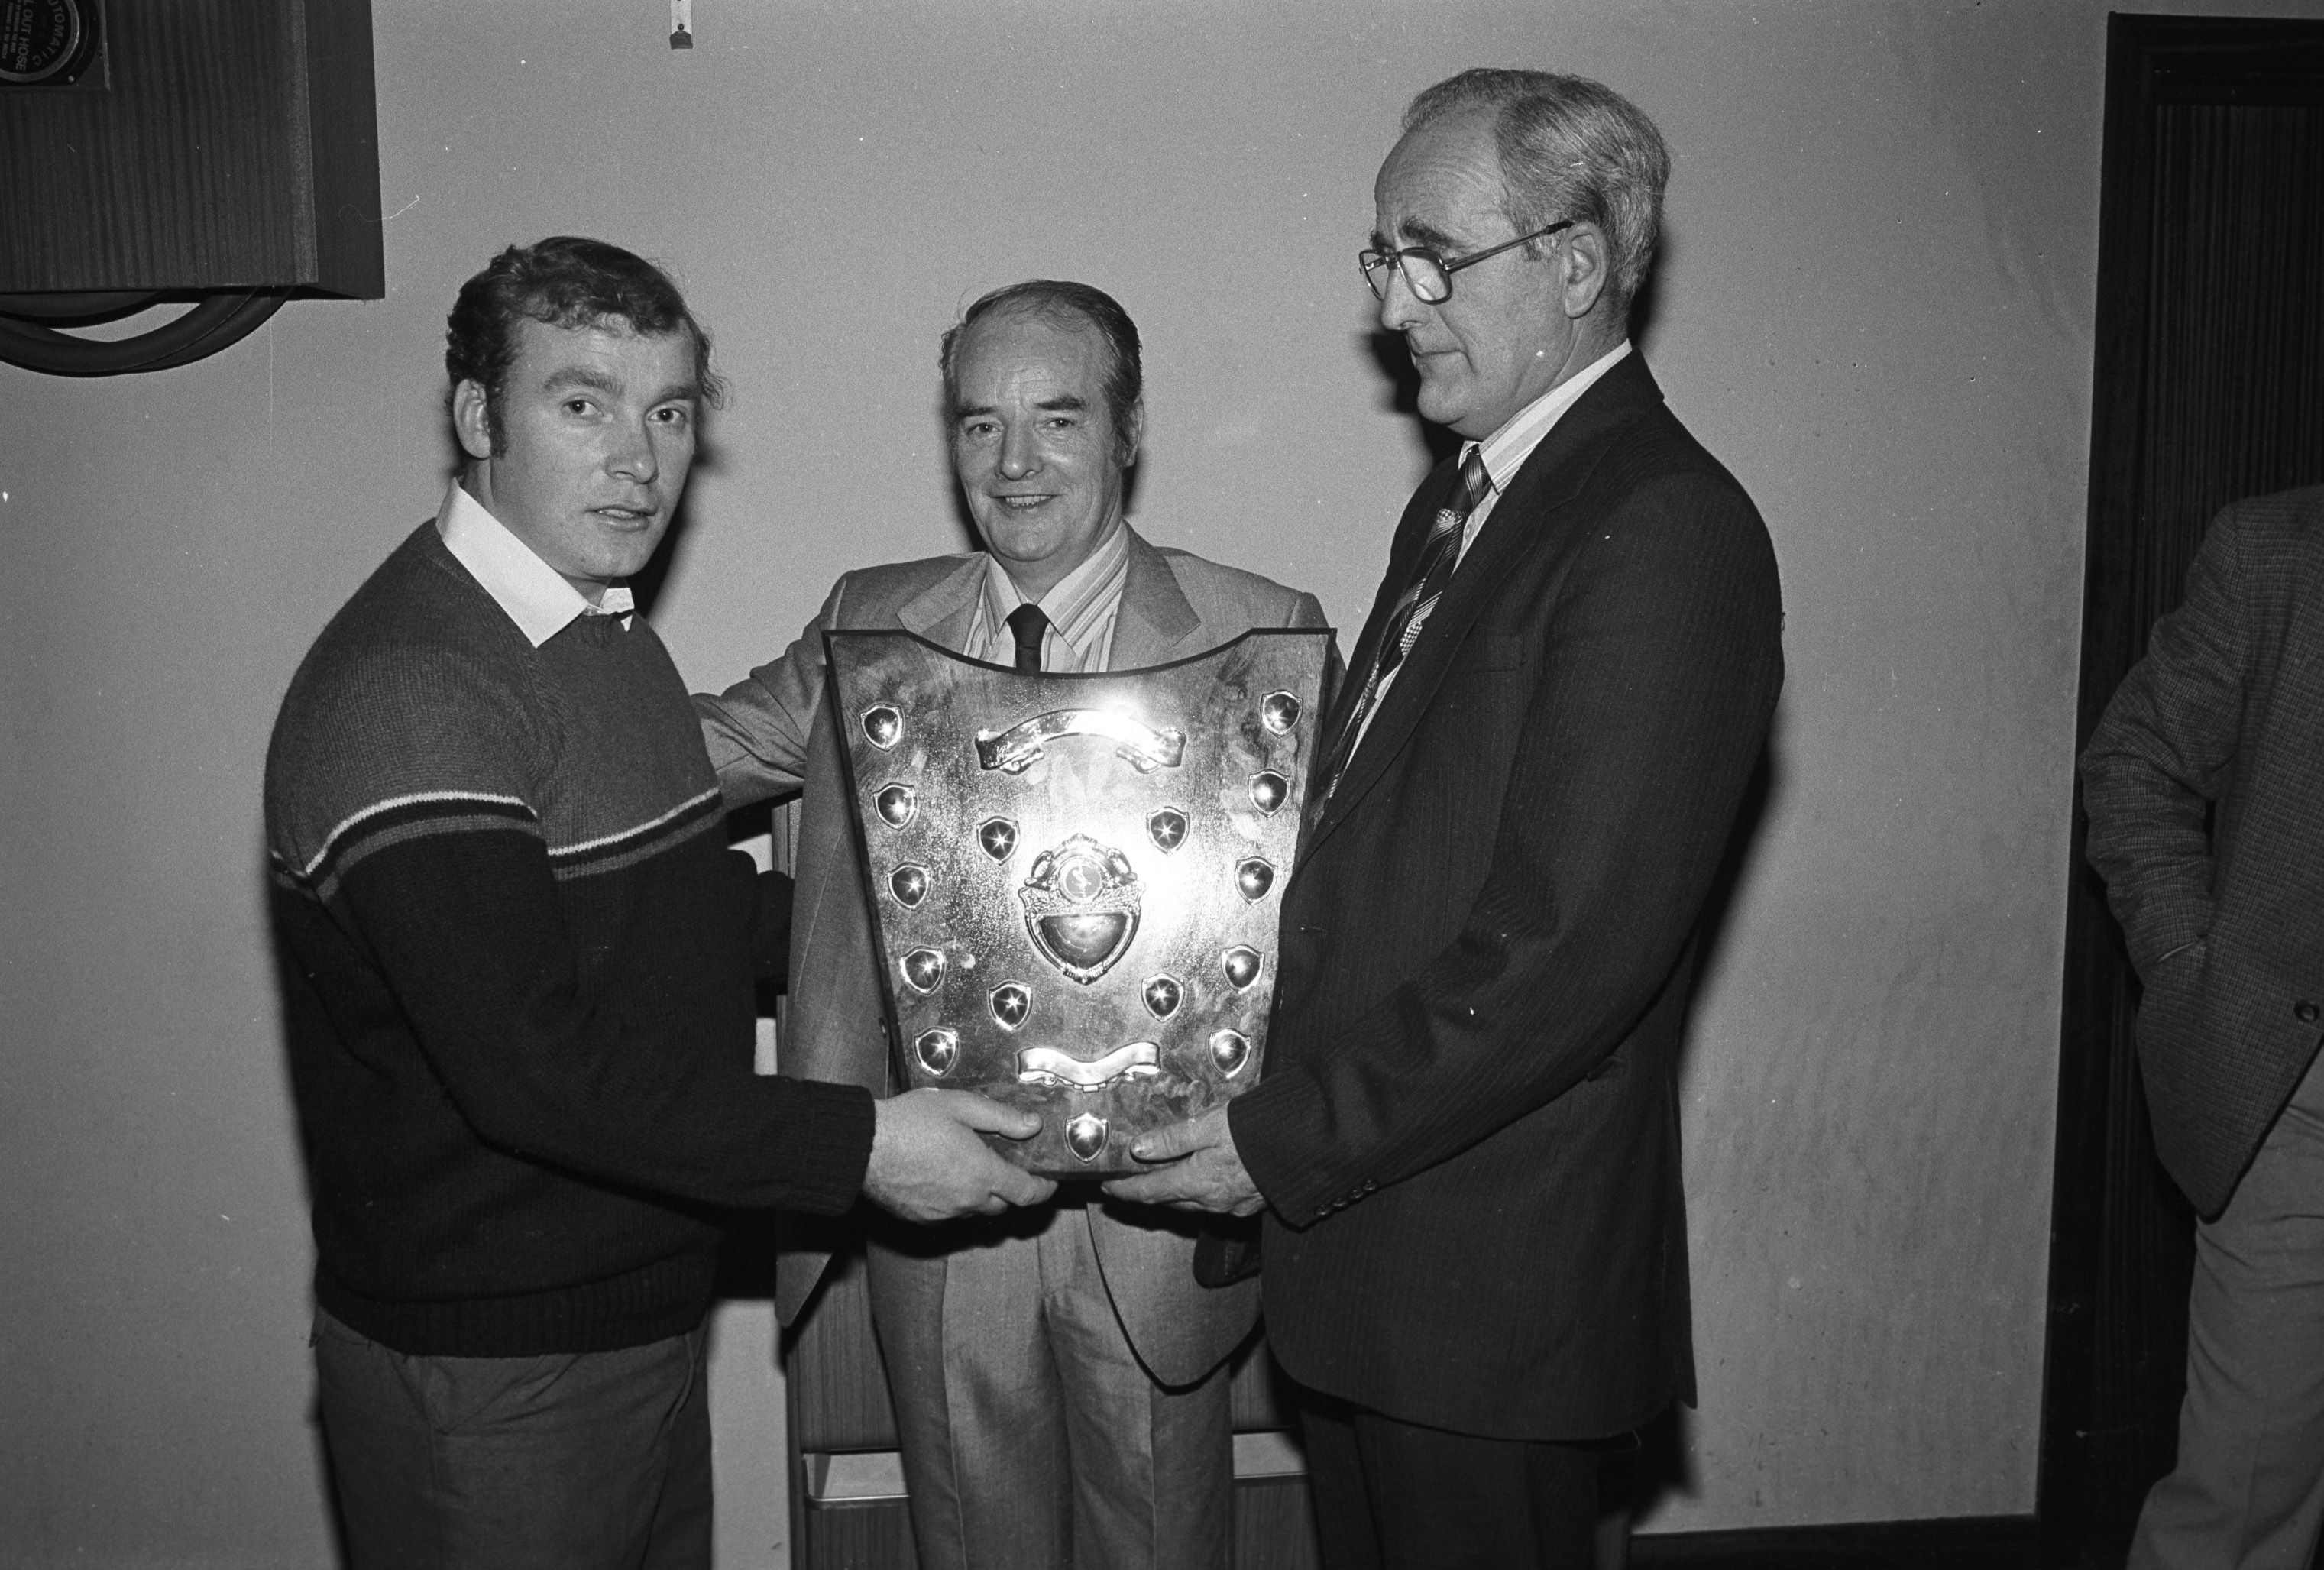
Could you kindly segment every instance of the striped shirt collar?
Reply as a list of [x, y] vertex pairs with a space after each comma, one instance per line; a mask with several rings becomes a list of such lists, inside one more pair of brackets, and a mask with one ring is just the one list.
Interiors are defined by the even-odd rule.
[[[1084, 561], [1047, 591], [1038, 602], [1050, 622], [1050, 639], [1062, 638], [1075, 652], [1072, 668], [1087, 670], [1105, 668], [1110, 637], [1128, 574], [1130, 554], [1127, 525], [1118, 518], [1108, 534]], [[979, 614], [980, 626], [971, 646], [992, 651], [1005, 633], [1007, 616], [1027, 599], [998, 559], [988, 553]], [[1045, 666], [1060, 663], [1045, 659]]]
[[537, 649], [583, 614], [596, 613], [627, 617], [635, 610], [630, 589], [619, 585], [607, 588], [601, 605], [593, 606], [574, 586], [455, 481], [449, 485], [435, 522], [446, 548], [487, 592]]
[[1634, 351], [1628, 338], [1569, 379], [1533, 401], [1480, 444], [1495, 494], [1503, 490], [1560, 419], [1599, 379]]

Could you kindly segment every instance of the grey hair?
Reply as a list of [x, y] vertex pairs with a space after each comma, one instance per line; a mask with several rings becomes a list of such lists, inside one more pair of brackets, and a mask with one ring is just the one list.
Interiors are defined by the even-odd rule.
[[1594, 224], [1609, 240], [1609, 291], [1618, 314], [1624, 314], [1650, 268], [1659, 241], [1663, 197], [1672, 166], [1668, 146], [1652, 121], [1630, 101], [1603, 84], [1581, 77], [1531, 70], [1478, 68], [1467, 70], [1423, 90], [1405, 111], [1401, 129], [1408, 135], [1447, 115], [1473, 109], [1493, 109], [1497, 153], [1505, 189], [1505, 215], [1521, 234], [1564, 218]]

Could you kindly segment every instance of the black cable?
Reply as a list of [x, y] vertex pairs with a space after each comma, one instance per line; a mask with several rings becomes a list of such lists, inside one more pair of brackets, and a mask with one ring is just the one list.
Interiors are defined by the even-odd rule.
[[265, 322], [284, 301], [282, 291], [211, 294], [180, 318], [135, 337], [109, 342], [82, 338], [22, 318], [0, 314], [0, 360], [31, 370], [56, 375], [97, 376], [155, 371], [187, 364], [228, 347]]

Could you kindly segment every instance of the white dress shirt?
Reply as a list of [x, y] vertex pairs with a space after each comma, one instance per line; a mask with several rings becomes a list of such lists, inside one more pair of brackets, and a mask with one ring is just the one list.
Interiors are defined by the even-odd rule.
[[[1464, 524], [1455, 571], [1491, 512], [1499, 495], [1567, 410], [1610, 369], [1633, 352], [1627, 337], [1617, 346], [1523, 408], [1481, 442], [1465, 445], [1462, 457], [1464, 465], [1470, 447], [1480, 448], [1489, 483], [1485, 494], [1472, 509]], [[1359, 748], [1404, 665], [1400, 664], [1379, 679], [1354, 744]], [[1424, 608], [1410, 625], [1408, 647], [1416, 647], [1434, 603]]]
[[539, 648], [579, 616], [591, 614], [619, 615], [626, 631], [635, 606], [631, 592], [624, 585], [607, 587], [600, 603], [594, 605], [456, 481], [449, 485], [435, 523], [448, 551], [468, 570], [535, 647]]
[[[1111, 647], [1126, 579], [1130, 557], [1127, 527], [1118, 518], [1110, 532], [1086, 559], [1037, 601], [1049, 623], [1043, 640], [1042, 668], [1047, 672], [1102, 672], [1110, 668]], [[971, 658], [1002, 665], [1014, 665], [1016, 642], [1006, 618], [1027, 599], [1000, 561], [987, 553], [985, 576], [975, 620], [962, 652]]]

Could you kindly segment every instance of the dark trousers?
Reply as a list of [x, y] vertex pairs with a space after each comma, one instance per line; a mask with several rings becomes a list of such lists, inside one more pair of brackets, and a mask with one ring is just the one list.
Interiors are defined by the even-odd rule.
[[1426, 1428], [1303, 1391], [1301, 1419], [1323, 1561], [1326, 1570], [1591, 1570], [1602, 1445], [1491, 1439]]
[[393, 1352], [318, 1312], [314, 1340], [320, 1413], [352, 1570], [708, 1570], [712, 1555], [712, 1466], [706, 1399], [706, 1330], [617, 1352], [508, 1358], [419, 1357]]

